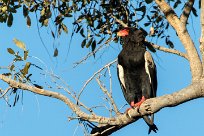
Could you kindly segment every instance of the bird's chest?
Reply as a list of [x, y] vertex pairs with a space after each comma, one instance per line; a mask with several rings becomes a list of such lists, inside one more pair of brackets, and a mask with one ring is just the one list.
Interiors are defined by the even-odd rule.
[[145, 51], [137, 50], [124, 50], [119, 54], [118, 58], [120, 59], [118, 60], [120, 64], [124, 65], [122, 66], [130, 69], [135, 69], [141, 67], [139, 66], [143, 67], [141, 66], [145, 65], [144, 52]]

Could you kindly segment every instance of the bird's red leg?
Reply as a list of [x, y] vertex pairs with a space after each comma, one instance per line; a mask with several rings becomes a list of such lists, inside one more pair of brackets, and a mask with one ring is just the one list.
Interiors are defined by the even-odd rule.
[[[144, 96], [142, 96], [142, 98], [139, 102], [135, 103], [133, 107], [138, 107], [139, 108], [142, 103], [146, 100]], [[132, 107], [132, 102], [131, 105]]]
[[135, 106], [134, 100], [133, 102], [132, 100], [130, 104], [131, 107], [127, 109], [126, 108], [126, 113]]
[[140, 106], [146, 99], [143, 95], [142, 98], [139, 102], [135, 103], [134, 104], [134, 100], [133, 102], [132, 100], [130, 104], [131, 108], [129, 108], [125, 111], [127, 112], [132, 108], [136, 107], [140, 108]]

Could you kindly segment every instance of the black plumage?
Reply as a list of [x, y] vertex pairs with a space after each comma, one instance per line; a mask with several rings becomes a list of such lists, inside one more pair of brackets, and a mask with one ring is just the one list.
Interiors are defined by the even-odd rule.
[[[122, 43], [123, 48], [119, 55], [118, 56], [118, 76], [124, 96], [126, 100], [131, 106], [132, 107], [139, 107], [142, 102], [146, 99], [154, 97], [156, 97], [157, 84], [156, 67], [150, 53], [147, 51], [145, 45], [144, 45], [146, 34], [143, 30], [141, 30], [134, 28], [126, 28], [118, 32], [118, 35], [122, 37], [121, 41]], [[156, 126], [153, 122], [153, 115], [151, 115], [151, 119], [147, 116], [143, 117], [146, 122], [149, 126], [150, 127], [149, 132], [149, 134], [152, 129], [155, 133], [157, 129], [158, 130]]]

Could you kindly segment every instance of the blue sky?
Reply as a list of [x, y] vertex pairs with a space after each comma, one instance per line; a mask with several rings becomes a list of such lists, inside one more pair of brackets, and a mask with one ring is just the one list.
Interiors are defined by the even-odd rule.
[[[27, 28], [25, 20], [22, 15], [17, 14], [14, 18], [14, 24], [10, 29], [5, 24], [1, 24], [0, 43], [0, 55], [1, 65], [5, 66], [9, 64], [12, 58], [7, 52], [7, 48], [12, 48], [20, 51], [20, 49], [16, 47], [12, 40], [16, 38], [24, 42], [29, 52], [30, 57], [29, 60], [40, 66], [45, 70], [52, 72], [64, 79], [66, 82], [74, 91], [79, 92], [86, 80], [93, 75], [93, 73], [110, 61], [114, 60], [120, 51], [121, 47], [119, 44], [112, 43], [110, 46], [100, 53], [104, 55], [97, 54], [95, 59], [92, 57], [83, 64], [73, 69], [73, 63], [84, 57], [91, 49], [81, 49], [81, 37], [77, 35], [74, 36], [72, 41], [70, 50], [67, 61], [65, 60], [70, 40], [71, 29], [69, 29], [69, 35], [64, 34], [58, 39], [54, 41], [48, 28], [40, 28], [41, 35], [51, 55], [53, 54], [53, 42], [59, 51], [59, 56], [51, 61], [40, 40], [37, 30], [35, 16], [31, 16], [32, 20], [32, 24], [31, 28]], [[70, 135], [79, 136], [83, 135], [83, 127], [79, 125], [77, 120], [68, 122], [68, 116], [72, 116], [72, 113], [68, 107], [63, 103], [57, 100], [50, 98], [33, 94], [29, 92], [24, 92], [23, 103], [19, 101], [15, 107], [8, 107], [3, 99], [0, 100], [0, 135], [5, 136], [28, 136], [45, 135], [54, 136], [58, 135], [62, 136], [66, 136]], [[155, 118], [155, 124], [158, 126], [159, 130], [157, 134], [151, 133], [151, 135], [164, 136], [183, 136], [181, 135], [190, 136], [194, 135], [198, 136], [203, 135], [203, 124], [204, 120], [203, 99], [197, 99], [178, 106], [173, 108], [165, 108], [156, 113]], [[157, 65], [158, 75], [158, 96], [169, 94], [181, 89], [189, 84], [191, 80], [189, 66], [188, 62], [182, 58], [177, 56], [157, 51], [153, 56]], [[108, 104], [103, 100], [104, 96], [94, 80], [85, 90], [82, 96], [83, 102], [89, 106]], [[113, 136], [134, 135], [139, 135], [146, 136], [149, 128], [141, 118], [140, 120], [124, 128], [113, 134]], [[126, 103], [123, 97], [116, 75], [116, 67], [111, 67], [113, 91], [113, 96], [118, 106], [121, 107]], [[193, 22], [193, 26], [188, 27], [196, 45], [198, 46], [199, 34], [200, 30], [199, 25], [199, 18], [194, 19], [190, 18], [190, 22]], [[33, 79], [42, 86], [46, 82], [55, 86], [50, 80], [49, 76], [42, 76], [39, 70], [31, 69], [34, 75]], [[183, 51], [182, 45], [177, 38], [171, 40], [173, 40], [175, 44], [175, 48]], [[98, 108], [95, 112], [101, 115], [105, 115], [106, 113], [104, 108]], [[157, 44], [166, 46], [164, 42], [158, 40]], [[170, 30], [169, 35], [175, 35], [175, 32]], [[5, 87], [4, 83], [0, 82], [1, 88]], [[58, 90], [53, 87], [53, 91], [65, 92]], [[124, 107], [121, 111], [122, 112], [126, 111]], [[41, 62], [34, 58], [38, 58], [43, 62]], [[106, 78], [105, 83], [108, 83]]]

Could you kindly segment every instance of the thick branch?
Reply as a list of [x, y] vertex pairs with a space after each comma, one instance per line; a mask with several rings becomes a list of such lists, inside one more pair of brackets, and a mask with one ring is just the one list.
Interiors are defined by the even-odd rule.
[[[200, 45], [200, 50], [202, 57], [202, 61], [204, 61], [204, 1], [202, 0], [201, 1], [201, 9], [200, 13], [201, 13], [200, 17], [201, 25], [201, 30]], [[204, 62], [203, 64], [203, 69], [204, 67]]]
[[187, 24], [187, 21], [189, 17], [191, 11], [195, 0], [189, 0], [185, 5], [183, 12], [180, 17], [180, 19], [184, 26], [185, 25]]
[[202, 66], [201, 61], [199, 57], [198, 53], [190, 36], [186, 28], [179, 19], [174, 11], [165, 1], [166, 0], [155, 0], [159, 7], [166, 17], [167, 20], [170, 24], [175, 30], [177, 32], [178, 36], [182, 43], [188, 55], [189, 60], [190, 64], [190, 68], [192, 73], [192, 80], [195, 81], [200, 79], [202, 75]]
[[123, 114], [123, 115], [117, 117], [116, 120], [120, 119], [122, 121], [118, 122], [121, 124], [118, 124], [114, 121], [117, 124], [113, 125], [111, 121], [109, 125], [102, 125], [98, 127], [93, 129], [92, 134], [94, 136], [105, 135], [109, 135], [120, 129], [137, 120], [138, 120], [141, 115], [145, 115], [149, 112], [145, 110], [146, 105], [150, 105], [153, 114], [165, 107], [173, 107], [188, 101], [196, 98], [203, 97], [204, 97], [204, 89], [203, 84], [204, 82], [203, 81], [201, 82], [197, 82], [179, 91], [172, 94], [166, 95], [160, 97], [152, 98], [147, 100], [141, 105], [140, 110], [140, 115], [137, 111], [137, 109], [133, 109], [129, 110], [127, 114]]
[[[9, 84], [11, 88], [16, 88], [29, 91], [37, 94], [55, 98], [60, 100], [64, 102], [73, 112], [77, 114], [78, 117], [84, 120], [87, 120], [91, 122], [97, 122], [99, 125], [99, 127], [105, 128], [105, 133], [113, 133], [114, 131], [119, 129], [135, 121], [141, 117], [141, 115], [151, 114], [150, 113], [150, 112], [145, 110], [148, 104], [151, 108], [151, 113], [154, 113], [165, 107], [170, 107], [175, 106], [190, 100], [201, 97], [204, 97], [204, 81], [195, 82], [191, 85], [183, 89], [182, 90], [169, 95], [166, 95], [159, 97], [146, 100], [141, 106], [140, 108], [140, 112], [139, 114], [137, 109], [132, 109], [127, 112], [129, 113], [125, 113], [118, 116], [109, 118], [107, 117], [100, 116], [88, 114], [80, 110], [80, 109], [77, 105], [72, 102], [65, 96], [57, 92], [54, 92], [27, 85], [28, 84], [21, 83], [14, 80], [5, 76], [6, 75], [0, 75], [0, 79]], [[100, 129], [98, 127], [96, 128], [92, 130]]]

